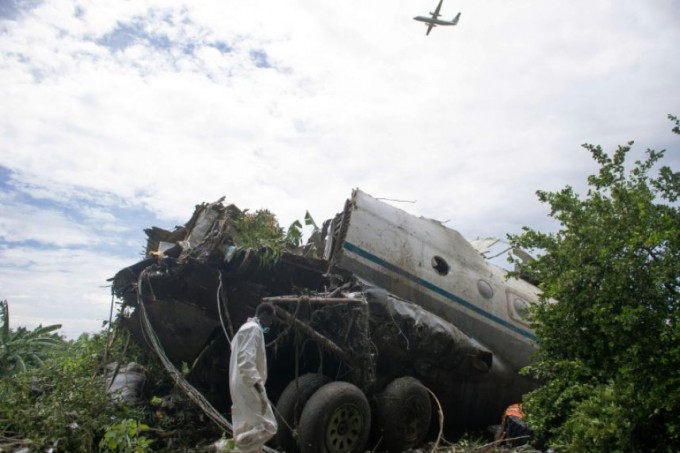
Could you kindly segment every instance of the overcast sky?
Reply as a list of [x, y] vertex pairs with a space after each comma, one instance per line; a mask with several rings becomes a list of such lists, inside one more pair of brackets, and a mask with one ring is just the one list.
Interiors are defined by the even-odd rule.
[[376, 197], [415, 201], [396, 204], [412, 213], [441, 220], [470, 238], [518, 233], [522, 225], [548, 229], [547, 209], [536, 200], [536, 189], [555, 190], [569, 184], [581, 189], [595, 167], [581, 143], [596, 143], [609, 150], [635, 139], [635, 151], [668, 148], [667, 163], [679, 169], [678, 138], [671, 133], [668, 113], [680, 115], [680, 2], [672, 1], [445, 0], [440, 13], [447, 20], [462, 12], [458, 27], [438, 27], [425, 37], [426, 26], [411, 19], [435, 9], [437, 0], [377, 0], [365, 2], [245, 1], [0, 0], [0, 298], [9, 300], [13, 326], [61, 323], [67, 337], [98, 329], [109, 314], [110, 294], [106, 279], [142, 258], [144, 228], [156, 225], [169, 229], [188, 221], [196, 204], [224, 197], [244, 209], [270, 208], [285, 227], [308, 210], [319, 223], [337, 213], [356, 186]]

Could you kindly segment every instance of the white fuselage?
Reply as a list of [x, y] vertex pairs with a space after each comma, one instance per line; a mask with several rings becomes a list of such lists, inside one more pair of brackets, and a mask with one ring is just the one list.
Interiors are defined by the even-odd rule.
[[523, 393], [531, 388], [532, 384], [518, 374], [519, 369], [527, 365], [535, 348], [535, 335], [524, 318], [523, 308], [538, 301], [539, 289], [522, 280], [507, 277], [506, 271], [487, 262], [474, 247], [457, 232], [433, 220], [415, 216], [378, 200], [356, 189], [344, 214], [342, 232], [333, 239], [331, 260], [335, 267], [346, 270], [402, 298], [414, 302], [454, 325], [493, 353], [493, 366], [487, 378], [476, 380], [469, 389], [471, 396], [465, 406], [474, 408], [480, 404], [479, 392], [491, 400], [489, 404], [518, 401]]
[[452, 21], [448, 21], [430, 17], [424, 16], [416, 16], [413, 20], [424, 22], [430, 24], [446, 26], [449, 25], [455, 25], [457, 24]]

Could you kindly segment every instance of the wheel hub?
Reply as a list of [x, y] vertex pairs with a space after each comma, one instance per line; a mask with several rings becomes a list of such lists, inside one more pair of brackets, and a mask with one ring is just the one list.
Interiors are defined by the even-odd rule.
[[423, 423], [422, 419], [425, 415], [426, 409], [419, 398], [415, 397], [410, 397], [407, 401], [406, 406], [407, 410], [404, 415], [404, 420], [406, 423], [406, 437], [407, 441], [412, 442], [417, 439], [422, 428]]
[[359, 440], [363, 423], [363, 417], [361, 411], [355, 406], [348, 403], [337, 408], [330, 417], [326, 432], [326, 445], [330, 453], [345, 453], [352, 450]]

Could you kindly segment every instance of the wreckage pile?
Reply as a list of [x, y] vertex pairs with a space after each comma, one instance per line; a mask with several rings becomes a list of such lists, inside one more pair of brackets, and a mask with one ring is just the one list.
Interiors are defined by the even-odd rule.
[[[153, 349], [181, 388], [225, 431], [230, 431], [228, 373], [230, 342], [233, 335], [262, 302], [273, 305], [278, 319], [267, 336], [268, 373], [267, 392], [283, 418], [274, 448], [331, 451], [339, 445], [354, 445], [350, 451], [362, 451], [372, 430], [371, 441], [393, 451], [420, 445], [437, 428], [429, 426], [433, 407], [426, 386], [445, 404], [455, 401], [458, 382], [489, 372], [493, 355], [460, 331], [457, 327], [414, 303], [398, 297], [334, 263], [332, 257], [341, 245], [348, 221], [347, 210], [316, 229], [305, 246], [298, 243], [299, 232], [282, 230], [269, 211], [248, 212], [219, 201], [198, 206], [188, 223], [171, 231], [155, 227], [145, 230], [148, 237], [145, 259], [119, 271], [113, 278], [113, 292], [121, 302], [120, 321], [141, 346]], [[313, 430], [298, 425], [305, 422], [302, 406], [312, 396], [297, 389], [301, 380], [316, 390], [330, 381], [344, 381], [354, 386], [372, 409], [367, 413], [349, 402], [349, 415], [334, 412], [335, 426], [318, 426], [326, 435], [320, 439], [298, 439]], [[182, 363], [188, 365], [189, 373], [177, 372]]]

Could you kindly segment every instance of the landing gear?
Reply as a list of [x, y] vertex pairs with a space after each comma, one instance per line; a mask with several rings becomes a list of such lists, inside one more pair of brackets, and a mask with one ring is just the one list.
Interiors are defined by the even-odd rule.
[[296, 439], [292, 430], [297, 430], [302, 412], [305, 405], [311, 396], [320, 388], [324, 385], [330, 382], [330, 378], [321, 374], [307, 373], [290, 382], [284, 390], [279, 399], [276, 406], [276, 412], [278, 429], [276, 437], [279, 444], [282, 449], [287, 452], [291, 452], [298, 451]]
[[431, 404], [430, 397], [425, 387], [415, 378], [406, 376], [396, 379], [390, 383], [379, 397], [378, 404], [378, 421], [383, 437], [383, 445], [390, 451], [402, 451], [419, 446], [424, 440], [429, 430], [431, 419]]
[[369, 434], [371, 417], [370, 406], [363, 392], [353, 384], [338, 381], [326, 384], [313, 394], [306, 403], [300, 418], [298, 444], [302, 453], [357, 453], [363, 451]]

